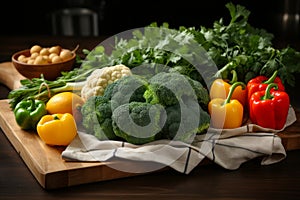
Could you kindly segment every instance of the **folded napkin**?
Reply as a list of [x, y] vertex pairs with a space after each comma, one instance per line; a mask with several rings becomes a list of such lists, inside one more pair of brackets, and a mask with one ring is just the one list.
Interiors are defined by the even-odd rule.
[[[217, 164], [227, 169], [233, 170], [238, 168], [245, 162], [255, 158], [262, 157], [261, 165], [266, 165], [279, 162], [286, 157], [286, 152], [282, 144], [281, 139], [276, 133], [282, 131], [296, 121], [296, 115], [294, 110], [291, 105], [285, 126], [282, 130], [275, 130], [263, 128], [250, 122], [241, 127], [234, 129], [226, 129], [224, 130], [209, 128], [207, 133], [196, 136], [192, 144], [187, 144], [179, 141], [163, 140], [159, 140], [142, 145], [135, 145], [121, 141], [100, 141], [95, 136], [79, 131], [77, 136], [73, 141], [62, 153], [62, 158], [67, 161], [77, 161], [92, 162], [97, 161], [111, 163], [119, 163], [111, 166], [119, 170], [134, 173], [143, 173], [157, 170], [164, 167], [168, 166], [184, 174], [189, 174], [205, 157]], [[128, 165], [128, 162], [132, 162], [132, 165]], [[123, 160], [126, 164], [122, 165]], [[132, 166], [137, 165], [137, 167]]]

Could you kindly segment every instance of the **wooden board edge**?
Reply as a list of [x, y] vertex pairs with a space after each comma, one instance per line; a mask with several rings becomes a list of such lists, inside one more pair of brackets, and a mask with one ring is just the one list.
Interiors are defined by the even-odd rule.
[[300, 149], [300, 133], [298, 134], [291, 134], [279, 133], [277, 134], [281, 139], [282, 143], [286, 151], [290, 151]]
[[[119, 171], [109, 167], [110, 166], [103, 165], [99, 166], [95, 166], [78, 169], [74, 169], [65, 171], [60, 171], [46, 174], [45, 177], [45, 181], [42, 187], [47, 190], [50, 190], [74, 186], [85, 184], [99, 182], [124, 178], [141, 175], [143, 175], [142, 173], [140, 174], [135, 174]], [[108, 176], [103, 175], [108, 172]], [[59, 179], [59, 184], [58, 182]]]

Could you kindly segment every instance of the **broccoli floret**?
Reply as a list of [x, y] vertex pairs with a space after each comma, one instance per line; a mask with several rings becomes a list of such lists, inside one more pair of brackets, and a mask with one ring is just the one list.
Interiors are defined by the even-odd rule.
[[131, 102], [122, 105], [118, 107], [114, 110], [112, 115], [113, 123], [113, 129], [115, 133], [118, 137], [123, 138], [124, 140], [133, 144], [142, 144], [146, 143], [151, 142], [160, 138], [160, 134], [165, 120], [165, 116], [164, 108], [159, 105], [152, 105], [148, 103], [142, 102]]
[[149, 81], [149, 86], [147, 90], [148, 91], [145, 91], [144, 97], [146, 101], [152, 104], [156, 104], [158, 103], [164, 106], [169, 106], [173, 105], [178, 104], [178, 100], [182, 97], [183, 93], [186, 91], [189, 84], [185, 78], [181, 75], [178, 73], [171, 73], [161, 72], [152, 77]]
[[107, 99], [111, 100], [111, 99], [113, 95], [114, 87], [119, 83], [117, 82], [121, 79], [117, 80], [107, 85], [107, 86], [104, 91], [103, 97], [107, 98]]
[[169, 139], [179, 140], [184, 142], [191, 143], [193, 140], [196, 134], [206, 131], [209, 126], [210, 122], [210, 117], [208, 113], [202, 109], [197, 102], [189, 98], [184, 101], [180, 101], [180, 103], [166, 108], [167, 115], [167, 119], [162, 132], [162, 137]]
[[201, 83], [201, 82], [194, 80], [189, 77], [186, 77], [193, 89], [197, 98], [199, 104], [202, 108], [202, 109], [206, 111], [208, 110], [207, 106], [210, 100], [209, 96], [209, 92], [208, 91]]
[[138, 102], [145, 102], [143, 95], [146, 89], [148, 84], [147, 80], [137, 75], [133, 75], [129, 76], [125, 76], [111, 84], [109, 84], [104, 92], [104, 97], [105, 97], [111, 100], [113, 109], [121, 105], [135, 101]]
[[174, 66], [168, 70], [170, 71], [168, 72], [177, 72], [183, 75], [185, 75], [191, 78], [192, 79], [197, 81], [201, 83], [204, 83], [204, 80], [202, 76], [195, 67], [191, 67], [191, 65], [177, 65], [179, 66]]
[[171, 73], [161, 72], [152, 77], [149, 81], [148, 87], [144, 94], [144, 97], [148, 103], [153, 104], [160, 104], [164, 106], [170, 106], [175, 105], [179, 103], [181, 99], [186, 98], [193, 98], [198, 100], [203, 106], [207, 106], [209, 98], [208, 91], [203, 87], [201, 83], [190, 78], [184, 75], [174, 72]]
[[99, 139], [102, 140], [113, 139], [117, 139], [117, 136], [114, 134], [112, 124], [112, 112], [110, 100], [102, 96], [93, 96], [89, 98], [88, 99], [82, 107], [81, 110], [83, 118], [82, 124], [85, 129], [86, 129], [87, 133], [94, 135]]

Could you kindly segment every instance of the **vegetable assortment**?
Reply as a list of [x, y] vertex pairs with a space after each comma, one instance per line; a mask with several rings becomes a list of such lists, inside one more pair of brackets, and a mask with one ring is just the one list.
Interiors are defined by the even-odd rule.
[[[249, 114], [250, 122], [265, 128], [269, 128], [279, 130], [283, 128], [286, 122], [290, 104], [289, 95], [284, 91], [284, 87], [281, 80], [277, 75], [277, 71], [269, 78], [262, 76], [255, 77], [248, 82], [247, 86], [241, 82], [234, 83], [231, 87], [227, 98], [219, 98], [221, 97], [212, 98], [208, 105], [209, 112], [211, 117], [211, 125], [213, 128], [224, 129], [237, 128], [241, 126], [246, 113]], [[242, 101], [234, 99], [235, 100], [230, 100], [235, 89], [238, 85], [242, 86], [248, 96], [246, 99], [246, 104], [242, 104]]]
[[[228, 9], [232, 20], [227, 25], [223, 19], [215, 21], [212, 28], [202, 26], [198, 27], [186, 27], [182, 26], [166, 35], [162, 37], [160, 29], [168, 29], [169, 25], [166, 22], [159, 26], [155, 23], [150, 24], [143, 32], [139, 29], [132, 31], [132, 38], [127, 39], [119, 38], [115, 38], [115, 42], [111, 49], [111, 53], [107, 54], [104, 44], [97, 46], [93, 51], [85, 50], [86, 58], [81, 61], [81, 67], [68, 72], [64, 72], [57, 80], [51, 81], [44, 80], [42, 77], [30, 81], [26, 80], [21, 81], [23, 87], [13, 91], [9, 94], [10, 104], [12, 108], [23, 98], [30, 96], [48, 101], [48, 97], [47, 92], [45, 87], [40, 89], [40, 85], [45, 82], [53, 93], [73, 90], [82, 90], [73, 82], [78, 82], [83, 81], [96, 69], [119, 64], [123, 64], [130, 68], [143, 65], [149, 65], [147, 71], [155, 71], [158, 64], [167, 65], [171, 71], [175, 71], [188, 76], [203, 83], [202, 77], [194, 66], [180, 55], [184, 53], [188, 58], [193, 52], [186, 52], [185, 45], [181, 45], [183, 41], [188, 44], [195, 40], [200, 46], [204, 48], [219, 70], [216, 74], [208, 74], [204, 76], [208, 77], [215, 76], [216, 78], [231, 79], [231, 71], [235, 70], [238, 76], [238, 80], [246, 83], [251, 79], [257, 76], [262, 75], [269, 77], [277, 70], [279, 76], [285, 85], [294, 86], [295, 82], [294, 74], [300, 71], [300, 52], [290, 47], [279, 49], [274, 48], [272, 43], [273, 35], [264, 30], [253, 27], [248, 23], [250, 12], [244, 6], [229, 3], [225, 5]], [[175, 53], [163, 50], [167, 46], [176, 50]], [[156, 41], [153, 45], [150, 41]]]
[[[223, 19], [215, 21], [212, 28], [202, 27], [198, 28], [181, 26], [176, 31], [162, 31], [170, 28], [166, 22], [159, 26], [155, 23], [151, 24], [142, 31], [138, 29], [132, 32], [132, 37], [128, 39], [117, 38], [109, 55], [106, 51], [105, 46], [99, 45], [93, 51], [83, 50], [86, 55], [85, 60], [77, 60], [81, 67], [68, 72], [63, 72], [62, 76], [53, 81], [46, 80], [42, 77], [21, 81], [22, 87], [10, 92], [9, 96], [11, 109], [15, 109], [19, 103], [30, 98], [38, 99], [46, 103], [57, 93], [68, 92], [78, 93], [84, 101], [81, 108], [82, 118], [82, 124], [87, 133], [95, 135], [99, 140], [122, 140], [136, 144], [142, 144], [159, 139], [173, 139], [190, 142], [196, 134], [204, 133], [211, 126], [217, 128], [236, 128], [242, 125], [244, 115], [247, 108], [250, 113], [250, 118], [255, 123], [277, 129], [286, 121], [286, 104], [290, 104], [285, 96], [279, 92], [284, 90], [285, 85], [294, 86], [295, 82], [294, 73], [300, 72], [300, 53], [290, 47], [279, 49], [274, 48], [272, 44], [273, 35], [264, 30], [252, 27], [248, 22], [250, 12], [244, 6], [226, 3], [231, 19], [227, 25]], [[261, 122], [261, 113], [255, 103], [268, 107], [270, 116], [277, 112], [277, 106], [273, 107], [265, 105], [264, 101], [276, 102], [278, 98], [285, 99], [282, 117], [274, 120], [281, 120], [279, 127]], [[197, 60], [193, 52], [189, 52], [185, 45], [195, 46], [194, 40], [196, 45], [203, 48], [213, 63], [205, 60]], [[205, 70], [200, 73], [191, 61], [197, 61], [197, 65], [209, 67], [217, 66], [217, 72], [213, 74]], [[261, 100], [258, 96], [263, 94], [265, 100]], [[140, 71], [133, 71], [139, 66]], [[175, 52], [167, 51], [173, 48]]]

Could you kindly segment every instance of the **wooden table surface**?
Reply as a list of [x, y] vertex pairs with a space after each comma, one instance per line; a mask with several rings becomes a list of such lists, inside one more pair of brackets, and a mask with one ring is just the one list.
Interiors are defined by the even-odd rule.
[[[23, 161], [18, 153], [13, 147], [0, 128], [0, 199], [74, 199], [164, 199], [282, 199], [286, 198], [293, 199], [300, 199], [300, 150], [288, 151], [286, 159], [279, 163], [266, 166], [262, 166], [259, 159], [255, 159], [243, 164], [239, 169], [230, 171], [213, 164], [196, 167], [189, 175], [184, 175], [172, 170], [163, 171], [144, 175], [94, 183], [53, 190], [46, 190], [41, 187]], [[2, 38], [0, 47], [1, 61], [10, 61], [5, 59], [14, 51], [30, 44], [29, 40], [20, 40], [10, 41]], [[79, 41], [91, 47], [98, 44], [97, 38], [91, 39], [80, 39]], [[7, 87], [0, 84], [0, 99], [6, 99], [9, 91]], [[73, 40], [66, 38], [65, 43], [71, 46]], [[55, 41], [50, 39], [48, 43]], [[30, 37], [32, 42], [34, 37]], [[3, 51], [6, 47], [7, 51]], [[2, 42], [7, 46], [5, 47]]]

